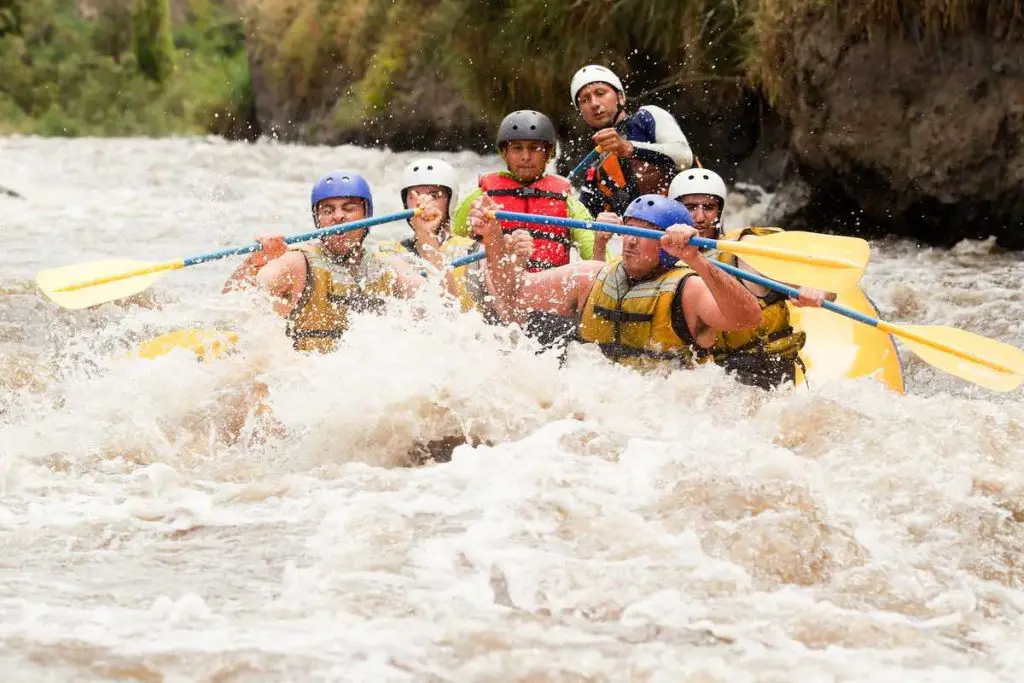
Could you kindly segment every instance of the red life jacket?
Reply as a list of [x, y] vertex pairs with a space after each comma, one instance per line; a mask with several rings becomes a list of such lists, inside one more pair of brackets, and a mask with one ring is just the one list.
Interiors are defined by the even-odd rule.
[[[570, 183], [561, 177], [552, 175], [545, 176], [531, 184], [525, 185], [507, 174], [494, 173], [480, 176], [479, 187], [496, 200], [507, 211], [564, 218], [568, 216], [567, 197], [571, 189]], [[529, 271], [534, 272], [568, 264], [570, 259], [571, 233], [568, 228], [501, 220], [502, 231], [509, 232], [520, 229], [526, 230], [534, 239], [534, 251], [527, 265]]]

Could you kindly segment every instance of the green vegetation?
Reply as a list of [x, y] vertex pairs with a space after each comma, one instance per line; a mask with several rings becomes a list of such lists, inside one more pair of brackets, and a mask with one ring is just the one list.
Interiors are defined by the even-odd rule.
[[154, 135], [234, 132], [248, 119], [252, 97], [241, 21], [215, 0], [187, 0], [186, 22], [170, 27], [166, 0], [90, 0], [88, 14], [78, 8], [88, 3], [71, 0], [0, 0], [0, 133], [26, 133], [46, 135]]
[[534, 106], [561, 120], [572, 120], [567, 83], [576, 68], [591, 61], [610, 65], [624, 76], [633, 101], [683, 88], [719, 100], [744, 97], [759, 89], [775, 99], [784, 76], [792, 71], [794, 28], [804, 22], [836, 21], [850, 41], [869, 39], [878, 28], [894, 29], [915, 40], [931, 41], [968, 30], [998, 40], [1019, 38], [1024, 19], [1019, 0], [868, 0], [858, 3], [829, 0], [495, 0], [61, 0], [0, 0], [0, 132], [111, 135], [234, 132], [249, 119], [253, 100], [249, 63], [259, 64], [266, 95], [281, 110], [274, 113], [316, 135], [355, 128], [368, 119], [401, 118], [402, 109], [431, 102], [419, 81], [445, 84], [446, 92], [465, 102], [482, 118], [494, 120], [513, 107]]
[[349, 0], [338, 4], [327, 0], [247, 0], [255, 40], [250, 47], [267, 66], [273, 88], [301, 114], [333, 105], [336, 125], [346, 125], [375, 114], [404, 84], [399, 72], [438, 74], [487, 117], [496, 118], [511, 108], [528, 104], [560, 118], [571, 115], [567, 81], [576, 68], [591, 61], [610, 65], [625, 76], [630, 92], [637, 98], [683, 86], [722, 99], [772, 85], [790, 62], [793, 22], [811, 15], [821, 19], [831, 13], [853, 40], [877, 27], [895, 28], [918, 40], [931, 40], [970, 30], [997, 38], [1021, 31], [1024, 19], [1017, 0], [867, 0], [858, 4], [821, 0], [647, 0], [643, 2], [556, 0]]
[[169, 79], [174, 69], [174, 49], [171, 36], [169, 0], [136, 0], [132, 16], [133, 45], [139, 70], [151, 80], [157, 83], [163, 83]]
[[340, 89], [334, 120], [342, 125], [377, 113], [403, 83], [400, 72], [442, 74], [477, 110], [494, 117], [527, 101], [553, 115], [569, 114], [568, 81], [577, 67], [593, 61], [614, 65], [629, 75], [632, 92], [699, 81], [732, 88], [742, 78], [750, 47], [746, 39], [751, 22], [753, 0], [648, 0], [642, 3], [515, 0], [500, 3], [475, 0], [349, 0], [343, 4], [317, 0], [249, 0], [253, 49], [266, 67], [273, 86], [300, 111], [318, 108], [324, 89]]

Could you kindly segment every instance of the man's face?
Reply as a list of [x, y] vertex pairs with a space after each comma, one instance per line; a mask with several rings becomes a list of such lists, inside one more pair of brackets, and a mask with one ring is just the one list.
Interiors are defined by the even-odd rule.
[[[338, 197], [325, 199], [318, 203], [316, 211], [319, 228], [326, 228], [366, 218], [366, 206], [363, 198], [351, 197]], [[344, 258], [350, 255], [361, 245], [367, 234], [366, 228], [341, 234], [325, 237], [321, 241], [328, 250], [337, 256]]]
[[[635, 279], [644, 277], [660, 265], [660, 241], [656, 239], [643, 238], [630, 235], [623, 235], [622, 259], [627, 275], [631, 278]], [[660, 227], [646, 221], [634, 218], [628, 218], [623, 222], [628, 226], [651, 229], [661, 231]]]
[[550, 147], [548, 143], [540, 141], [513, 140], [506, 143], [501, 151], [501, 155], [506, 164], [509, 171], [519, 180], [525, 183], [531, 183], [542, 177], [549, 157]]
[[716, 196], [705, 194], [687, 194], [676, 199], [690, 212], [694, 222], [694, 226], [699, 230], [701, 237], [712, 239], [717, 237], [716, 223], [720, 216], [720, 200]]
[[581, 89], [577, 95], [577, 105], [581, 115], [587, 125], [595, 129], [613, 126], [619, 105], [624, 105], [624, 96], [607, 83], [597, 82], [588, 85]]
[[431, 197], [443, 216], [449, 216], [449, 203], [450, 201], [448, 189], [437, 185], [419, 185], [408, 188], [406, 195], [405, 209], [416, 209], [412, 202], [412, 193], [415, 193], [421, 197], [427, 196]]

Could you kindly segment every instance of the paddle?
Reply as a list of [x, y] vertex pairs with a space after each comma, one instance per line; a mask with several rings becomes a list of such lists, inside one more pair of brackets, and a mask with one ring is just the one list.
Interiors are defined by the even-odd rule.
[[[223, 330], [182, 329], [173, 331], [140, 343], [133, 355], [139, 358], [152, 359], [166, 354], [177, 348], [190, 349], [201, 361], [208, 357], [217, 358], [237, 343], [239, 337], [236, 332]], [[455, 269], [483, 259], [486, 255], [484, 251], [480, 250], [455, 259], [447, 267]]]
[[[1024, 351], [1008, 344], [955, 328], [940, 326], [898, 325], [873, 318], [830, 301], [824, 301], [821, 307], [898, 337], [902, 339], [910, 349], [924, 361], [938, 368], [968, 381], [993, 390], [1007, 392], [1016, 389], [1024, 380]], [[747, 280], [795, 298], [799, 294], [797, 289], [726, 264], [712, 261], [714, 265], [739, 278]]]
[[600, 152], [600, 148], [599, 146], [589, 152], [573, 170], [569, 173], [568, 178], [570, 180], [579, 173], [595, 159]]
[[486, 255], [485, 251], [481, 249], [481, 250], [453, 259], [448, 265], [449, 268], [454, 269], [461, 267], [480, 260], [484, 259]]
[[[247, 245], [183, 259], [157, 263], [125, 260], [106, 260], [65, 266], [42, 271], [36, 277], [37, 284], [48, 297], [60, 306], [70, 309], [81, 309], [133, 295], [147, 289], [168, 271], [192, 266], [232, 256], [247, 254], [262, 249], [258, 241]], [[348, 232], [381, 224], [410, 218], [418, 210], [406, 210], [285, 237], [283, 242], [291, 244]]]
[[[838, 290], [858, 282], [869, 257], [870, 247], [864, 239], [795, 231], [785, 231], [744, 241], [716, 240], [698, 237], [691, 238], [690, 242], [698, 247], [723, 251], [740, 255], [757, 270], [793, 282], [800, 282], [827, 290]], [[500, 219], [609, 232], [659, 240], [664, 235], [664, 231], [621, 225], [496, 210], [493, 217]]]

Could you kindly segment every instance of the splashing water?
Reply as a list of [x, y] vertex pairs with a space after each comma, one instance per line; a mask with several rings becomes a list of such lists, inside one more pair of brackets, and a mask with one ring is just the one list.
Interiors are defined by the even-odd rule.
[[[17, 680], [720, 681], [1018, 681], [1024, 607], [1024, 413], [1020, 391], [1001, 396], [965, 385], [904, 353], [910, 396], [898, 396], [867, 380], [766, 393], [736, 384], [715, 367], [653, 379], [604, 362], [591, 348], [573, 347], [565, 368], [513, 332], [453, 313], [433, 298], [394, 303], [384, 316], [358, 316], [337, 354], [295, 355], [265, 300], [253, 293], [218, 294], [234, 262], [208, 264], [170, 275], [142, 297], [82, 311], [59, 310], [37, 291], [31, 278], [41, 268], [107, 257], [163, 260], [248, 242], [254, 234], [308, 230], [308, 184], [331, 167], [362, 169], [375, 187], [378, 212], [399, 210], [399, 170], [414, 156], [361, 149], [232, 144], [216, 140], [117, 140], [0, 138], [0, 183], [25, 197], [0, 197], [6, 243], [0, 289], [0, 664]], [[887, 320], [957, 326], [1023, 347], [1022, 257], [973, 241], [944, 252], [887, 240], [877, 243], [863, 284]], [[146, 362], [128, 354], [142, 340], [186, 327], [239, 329], [239, 352], [205, 364], [184, 350]], [[495, 158], [445, 154], [461, 169], [465, 191]], [[759, 202], [736, 198], [729, 224], [756, 221]], [[452, 462], [411, 467], [439, 444]], [[405, 235], [407, 225], [374, 227], [374, 240]]]

